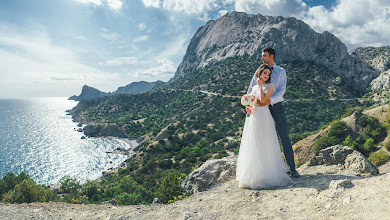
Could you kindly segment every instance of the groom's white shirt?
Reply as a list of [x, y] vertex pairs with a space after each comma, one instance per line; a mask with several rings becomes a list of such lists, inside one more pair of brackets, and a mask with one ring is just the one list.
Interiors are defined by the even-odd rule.
[[[270, 98], [271, 104], [272, 105], [283, 101], [284, 100], [283, 95], [285, 94], [286, 90], [287, 78], [285, 69], [278, 66], [277, 66], [275, 62], [272, 67], [273, 69], [271, 75], [271, 83], [273, 83], [275, 87], [274, 88], [274, 92]], [[253, 86], [257, 85], [256, 80], [257, 82], [256, 74], [257, 73], [255, 73], [248, 88], [248, 89], [247, 93], [250, 94], [252, 90]]]

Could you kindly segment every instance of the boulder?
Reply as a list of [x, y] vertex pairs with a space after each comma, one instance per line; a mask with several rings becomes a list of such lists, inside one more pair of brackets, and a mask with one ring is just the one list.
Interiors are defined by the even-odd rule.
[[354, 150], [348, 147], [340, 145], [330, 147], [320, 150], [318, 156], [312, 158], [309, 162], [309, 166], [321, 165], [325, 164], [326, 165], [331, 165], [344, 164], [344, 162], [347, 156], [353, 152]]
[[348, 147], [340, 145], [336, 145], [320, 150], [319, 155], [313, 158], [309, 161], [308, 166], [325, 165], [342, 165], [342, 169], [348, 170], [352, 171], [357, 174], [374, 175], [378, 174], [379, 172], [378, 168], [373, 164], [361, 153]]
[[188, 194], [199, 192], [197, 191], [202, 191], [207, 188], [214, 184], [226, 181], [234, 178], [236, 170], [237, 156], [230, 156], [220, 159], [208, 160], [202, 165], [197, 169], [190, 173], [187, 178], [183, 181], [182, 186]]
[[378, 168], [373, 164], [359, 152], [357, 151], [355, 151], [350, 154], [347, 157], [344, 164], [344, 168], [346, 169], [353, 170], [359, 173], [365, 173], [369, 174], [374, 175], [378, 174], [379, 172]]

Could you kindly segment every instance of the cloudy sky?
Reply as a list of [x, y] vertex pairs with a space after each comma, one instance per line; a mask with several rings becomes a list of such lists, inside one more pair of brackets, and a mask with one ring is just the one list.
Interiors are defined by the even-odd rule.
[[329, 31], [339, 38], [351, 49], [362, 46], [390, 46], [390, 0], [384, 0], [178, 0], [29, 0], [0, 0], [0, 98], [14, 98], [48, 96], [56, 96], [67, 97], [81, 92], [81, 87], [86, 84], [107, 92], [136, 81], [168, 81], [174, 74], [184, 55], [190, 40], [196, 30], [210, 19], [214, 20], [228, 12], [235, 11], [275, 16], [295, 17], [304, 21], [318, 32]]

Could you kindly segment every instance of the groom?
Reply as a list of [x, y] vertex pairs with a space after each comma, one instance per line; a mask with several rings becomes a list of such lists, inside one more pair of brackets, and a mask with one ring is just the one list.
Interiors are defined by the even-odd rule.
[[[275, 126], [279, 137], [282, 143], [283, 149], [284, 154], [287, 162], [290, 168], [290, 175], [295, 178], [299, 178], [300, 174], [295, 170], [294, 154], [291, 143], [288, 133], [288, 129], [286, 117], [284, 109], [282, 105], [283, 97], [286, 90], [287, 78], [285, 69], [282, 68], [276, 65], [274, 61], [275, 55], [275, 50], [271, 47], [267, 47], [262, 50], [262, 61], [266, 64], [271, 67], [272, 71], [271, 83], [273, 83], [275, 87], [274, 92], [270, 98], [266, 103], [260, 105], [268, 105], [271, 113], [275, 121]], [[256, 85], [257, 78], [255, 73], [249, 87], [247, 93], [250, 94], [254, 85]]]

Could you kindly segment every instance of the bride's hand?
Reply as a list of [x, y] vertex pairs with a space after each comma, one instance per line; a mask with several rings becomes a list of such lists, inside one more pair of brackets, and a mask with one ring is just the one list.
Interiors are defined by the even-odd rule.
[[257, 81], [256, 81], [259, 86], [265, 85], [264, 84], [264, 82], [259, 78], [257, 78]]

